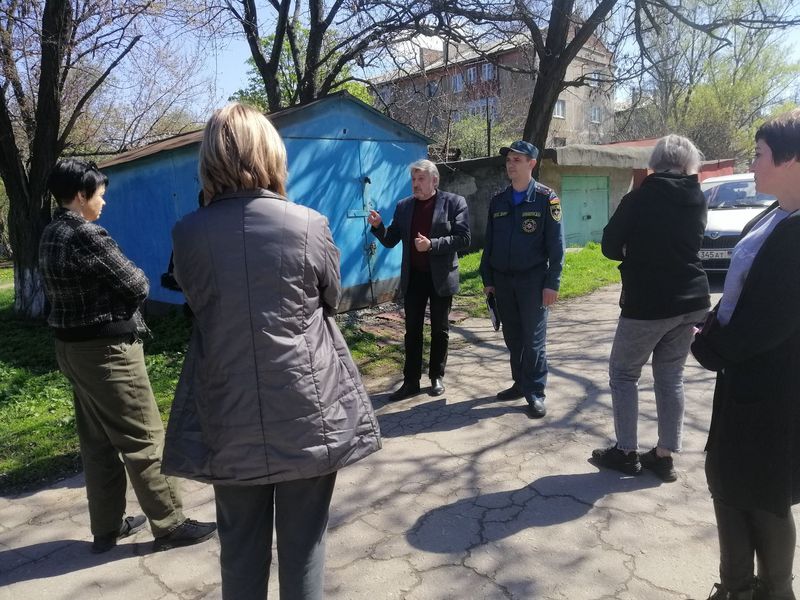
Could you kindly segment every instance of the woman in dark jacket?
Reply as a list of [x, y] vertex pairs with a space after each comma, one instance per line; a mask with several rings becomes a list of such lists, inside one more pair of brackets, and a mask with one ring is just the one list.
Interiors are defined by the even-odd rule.
[[[800, 499], [800, 108], [761, 126], [756, 135], [756, 155], [752, 166], [758, 191], [778, 197], [778, 206], [763, 216], [734, 248], [721, 302], [692, 346], [693, 354], [704, 367], [717, 372], [712, 418], [706, 450], [706, 475], [713, 500], [719, 533], [721, 582], [711, 597], [715, 600], [793, 600], [792, 569], [796, 539], [791, 507]], [[758, 562], [758, 579], [754, 579], [754, 555]]]
[[340, 296], [339, 256], [325, 216], [285, 199], [286, 151], [277, 131], [261, 113], [239, 104], [230, 104], [210, 117], [200, 150], [200, 177], [207, 205], [183, 218], [173, 230], [175, 276], [194, 315], [194, 328], [168, 426], [164, 463], [166, 472], [214, 484], [221, 547], [222, 593], [226, 600], [263, 600], [267, 593], [273, 526], [277, 532], [281, 598], [322, 599], [325, 536], [330, 502], [337, 471], [380, 449], [379, 427], [357, 369], [333, 318]]
[[108, 178], [92, 163], [74, 159], [62, 159], [53, 167], [47, 186], [59, 205], [40, 239], [39, 262], [51, 311], [47, 320], [54, 334], [57, 363], [73, 387], [76, 422], [85, 477], [94, 553], [110, 551], [120, 538], [127, 537], [143, 527], [146, 519], [140, 516], [123, 517], [126, 505], [126, 472], [155, 537], [155, 551], [202, 542], [214, 535], [215, 525], [187, 519], [182, 512], [181, 494], [176, 480], [161, 474], [161, 451], [165, 432], [146, 371], [141, 334], [148, 332], [140, 311], [150, 286], [145, 274], [125, 256], [106, 230], [95, 223], [102, 211]]
[[[659, 140], [652, 153], [649, 166], [654, 172], [645, 179], [640, 188], [625, 196], [603, 232], [602, 251], [609, 258], [622, 261], [619, 267], [622, 276], [621, 313], [610, 357], [609, 371], [616, 438], [615, 446], [595, 450], [591, 458], [598, 465], [635, 475], [648, 468], [664, 481], [676, 481], [672, 453], [681, 450], [684, 405], [683, 372], [695, 323], [704, 317], [710, 304], [708, 281], [698, 256], [708, 215], [706, 204], [696, 176], [702, 156], [689, 139], [670, 134]], [[651, 355], [658, 422], [658, 444], [645, 454], [638, 455], [638, 382], [642, 368]]]

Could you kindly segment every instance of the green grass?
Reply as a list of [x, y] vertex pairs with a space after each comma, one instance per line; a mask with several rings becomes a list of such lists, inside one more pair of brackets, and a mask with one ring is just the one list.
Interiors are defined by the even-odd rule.
[[[571, 251], [566, 254], [559, 295], [559, 299], [563, 300], [587, 294], [601, 287], [621, 281], [617, 262], [609, 260], [602, 255], [599, 244], [591, 242], [578, 251]], [[475, 252], [460, 258], [461, 291], [454, 301], [454, 305], [472, 316], [487, 316], [484, 298], [482, 281], [478, 271], [480, 262], [481, 252]]]
[[[13, 289], [0, 289], [0, 492], [34, 487], [77, 471], [80, 465], [70, 386], [58, 370], [54, 355], [52, 335], [44, 323], [19, 320], [12, 312]], [[178, 310], [163, 317], [147, 319], [154, 336], [145, 342], [146, 363], [157, 402], [166, 421], [180, 371], [189, 331], [189, 323]], [[349, 347], [364, 376], [369, 377], [399, 374], [403, 361], [402, 335], [392, 338], [363, 331], [356, 320], [347, 315], [341, 315], [339, 321]], [[564, 299], [588, 293], [597, 288], [620, 280], [616, 264], [602, 257], [598, 244], [590, 244], [583, 251], [567, 253], [560, 298]], [[486, 316], [482, 282], [478, 272], [480, 253], [472, 253], [460, 259], [461, 292], [454, 300], [454, 307], [473, 316]], [[11, 269], [2, 268], [0, 272], [0, 284], [13, 281]]]
[[363, 377], [390, 375], [403, 367], [403, 350], [402, 339], [392, 339], [384, 338], [360, 329], [357, 323], [340, 323], [340, 327], [353, 357], [360, 370]]
[[[75, 427], [71, 388], [59, 371], [55, 360], [53, 337], [43, 322], [32, 322], [19, 319], [12, 312], [13, 290], [0, 290], [0, 329], [2, 336], [0, 347], [0, 491], [30, 487], [79, 470], [80, 466], [77, 436]], [[172, 395], [179, 376], [189, 329], [187, 320], [176, 312], [165, 317], [150, 320], [149, 324], [154, 333], [153, 339], [145, 342], [146, 362], [155, 397], [165, 419], [172, 401]]]
[[620, 282], [620, 274], [618, 268], [618, 262], [607, 259], [602, 254], [599, 244], [590, 242], [580, 251], [567, 253], [562, 274], [562, 282], [558, 299], [567, 299], [588, 294], [593, 291], [607, 285]]
[[6, 284], [13, 283], [13, 268], [0, 268], [0, 285]]

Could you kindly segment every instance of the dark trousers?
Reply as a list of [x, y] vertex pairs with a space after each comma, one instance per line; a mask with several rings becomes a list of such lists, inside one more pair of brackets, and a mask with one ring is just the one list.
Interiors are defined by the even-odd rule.
[[153, 534], [159, 536], [167, 534], [185, 520], [177, 480], [161, 474], [161, 462], [164, 438], [163, 424], [151, 388], [145, 365], [142, 343], [130, 336], [113, 339], [100, 339], [78, 342], [55, 341], [58, 365], [73, 387], [76, 422], [85, 477], [92, 535], [102, 535], [118, 531], [126, 508], [126, 472], [142, 509], [149, 520]]
[[791, 513], [785, 517], [779, 517], [769, 512], [756, 509], [746, 510], [735, 508], [715, 498], [714, 506], [718, 530], [720, 550], [720, 576], [722, 585], [727, 589], [734, 592], [750, 587], [754, 573], [754, 555], [757, 560], [759, 580], [767, 587], [767, 600], [796, 600], [792, 588], [792, 570], [796, 540], [795, 523]]
[[441, 296], [436, 293], [430, 273], [411, 270], [409, 280], [404, 300], [405, 318], [405, 352], [404, 381], [419, 382], [422, 371], [423, 331], [426, 305], [430, 304], [431, 338], [430, 356], [428, 372], [430, 379], [443, 377], [447, 360], [449, 333], [449, 315], [452, 303], [452, 295]]
[[320, 477], [262, 485], [214, 485], [217, 513], [223, 600], [263, 600], [267, 598], [268, 582], [272, 557], [273, 523], [276, 532], [281, 600], [321, 600], [323, 596], [325, 541], [330, 503], [336, 479], [335, 472]]
[[524, 393], [544, 397], [548, 371], [546, 356], [546, 334], [548, 310], [542, 305], [542, 295], [545, 272], [538, 269], [516, 274], [504, 274], [495, 272], [494, 281], [496, 304], [502, 323], [503, 336], [510, 353], [510, 363], [513, 381], [521, 388]]

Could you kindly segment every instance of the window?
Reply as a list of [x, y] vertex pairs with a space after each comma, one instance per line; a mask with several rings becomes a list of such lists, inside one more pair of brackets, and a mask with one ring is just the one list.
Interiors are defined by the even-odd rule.
[[436, 130], [438, 130], [441, 126], [441, 121], [439, 117], [435, 115], [434, 115], [431, 120], [431, 127]]
[[478, 99], [467, 103], [466, 108], [471, 116], [479, 116], [485, 119], [486, 115], [487, 103], [489, 108], [489, 117], [491, 121], [495, 121], [498, 113], [498, 99], [495, 95], [490, 97]]
[[464, 87], [464, 82], [462, 74], [458, 73], [451, 76], [451, 86], [453, 92], [461, 92]]
[[566, 104], [565, 100], [560, 99], [556, 102], [553, 113], [553, 117], [563, 119], [565, 118], [566, 110]]
[[491, 63], [484, 63], [482, 66], [482, 77], [483, 81], [490, 81], [494, 80], [494, 65]]
[[598, 124], [601, 122], [602, 114], [602, 110], [600, 106], [592, 106], [591, 111], [591, 123]]
[[434, 97], [438, 91], [438, 83], [434, 81], [431, 81], [426, 84], [426, 93], [428, 97]]
[[451, 122], [454, 123], [460, 121], [461, 117], [460, 112], [456, 110], [453, 110], [451, 114]]
[[477, 79], [477, 67], [474, 66], [467, 69], [466, 74], [466, 80], [467, 84], [474, 84]]
[[553, 146], [556, 147], [562, 147], [566, 146], [566, 138], [562, 137], [554, 137], [553, 140]]
[[600, 84], [603, 78], [602, 74], [598, 72], [592, 72], [587, 75], [587, 82], [589, 87], [596, 88], [600, 87]]

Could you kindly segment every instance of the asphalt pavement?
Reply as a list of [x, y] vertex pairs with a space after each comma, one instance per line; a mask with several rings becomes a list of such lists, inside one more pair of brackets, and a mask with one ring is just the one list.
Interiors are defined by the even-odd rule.
[[[386, 402], [397, 381], [383, 379], [367, 381], [383, 431], [383, 450], [340, 472], [332, 506], [327, 552], [326, 598], [340, 600], [440, 600], [463, 599], [642, 600], [705, 599], [718, 576], [718, 547], [712, 507], [703, 472], [703, 450], [709, 422], [714, 379], [690, 358], [686, 371], [686, 408], [684, 450], [676, 459], [679, 481], [666, 484], [647, 472], [635, 478], [599, 469], [587, 462], [593, 448], [609, 445], [613, 430], [606, 366], [618, 313], [616, 285], [582, 298], [558, 303], [550, 314], [548, 351], [550, 366], [546, 418], [529, 420], [522, 401], [497, 401], [494, 394], [510, 384], [507, 354], [501, 334], [492, 330], [488, 319], [468, 319], [453, 326], [445, 395], [434, 399], [425, 392], [397, 403]], [[57, 599], [220, 599], [219, 541], [152, 554], [152, 536], [146, 528], [105, 555], [93, 555], [82, 476], [76, 476], [34, 493], [0, 499], [0, 600]], [[651, 372], [647, 366], [640, 385], [640, 443], [644, 452], [657, 441]], [[214, 519], [212, 487], [187, 481], [183, 485], [187, 514], [194, 518]], [[277, 569], [273, 569], [269, 597], [278, 598]], [[129, 513], [139, 512], [134, 495], [129, 495]]]

